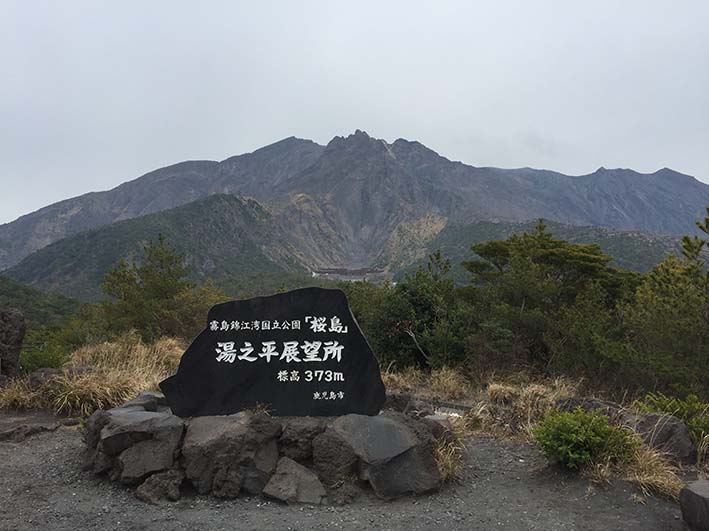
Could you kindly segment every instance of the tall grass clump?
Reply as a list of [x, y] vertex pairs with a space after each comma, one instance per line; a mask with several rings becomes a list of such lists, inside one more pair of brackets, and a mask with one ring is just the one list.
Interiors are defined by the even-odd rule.
[[0, 409], [53, 409], [59, 413], [68, 415], [87, 416], [97, 409], [107, 409], [121, 404], [145, 390], [156, 390], [160, 381], [175, 372], [185, 347], [180, 341], [170, 338], [160, 339], [149, 345], [144, 344], [136, 333], [126, 333], [115, 340], [82, 347], [72, 353], [63, 367], [63, 373], [50, 379], [39, 387], [33, 389], [26, 378], [13, 380], [8, 386], [0, 390]]

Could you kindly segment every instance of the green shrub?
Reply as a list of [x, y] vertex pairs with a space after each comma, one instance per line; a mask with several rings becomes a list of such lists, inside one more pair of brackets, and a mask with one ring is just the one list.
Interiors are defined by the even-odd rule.
[[601, 460], [622, 461], [628, 458], [637, 444], [629, 433], [620, 428], [610, 425], [607, 417], [597, 412], [586, 412], [579, 408], [572, 412], [550, 411], [533, 430], [534, 437], [546, 456], [570, 469], [576, 470], [587, 464]]
[[659, 392], [657, 393], [648, 393], [643, 400], [635, 402], [634, 406], [641, 411], [662, 413], [674, 415], [682, 420], [687, 424], [693, 441], [697, 444], [706, 436], [709, 435], [709, 403], [701, 402], [696, 395], [689, 395], [684, 399], [671, 397]]
[[58, 368], [62, 366], [68, 358], [68, 354], [60, 349], [54, 347], [42, 345], [36, 348], [27, 348], [22, 350], [20, 356], [20, 366], [23, 373], [30, 373], [40, 368]]

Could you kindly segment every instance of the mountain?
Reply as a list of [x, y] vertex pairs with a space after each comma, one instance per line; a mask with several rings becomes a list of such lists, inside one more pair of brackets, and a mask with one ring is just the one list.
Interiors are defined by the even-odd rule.
[[449, 225], [468, 225], [479, 221], [522, 222], [542, 217], [569, 225], [596, 226], [655, 233], [680, 234], [695, 231], [694, 223], [709, 203], [709, 186], [687, 176], [666, 168], [648, 175], [625, 169], [609, 170], [602, 168], [591, 174], [573, 177], [550, 171], [526, 168], [510, 170], [476, 167], [446, 159], [420, 143], [401, 139], [388, 143], [359, 131], [346, 137], [335, 137], [325, 146], [292, 137], [250, 153], [220, 161], [190, 161], [159, 169], [108, 191], [87, 194], [51, 205], [0, 227], [0, 270], [13, 266], [32, 253], [70, 235], [180, 206], [214, 194], [233, 194], [255, 198], [270, 214], [271, 229], [288, 235], [296, 253], [307, 267], [355, 267], [405, 262]]
[[[576, 243], [597, 243], [605, 253], [613, 257], [612, 266], [642, 272], [648, 271], [668, 254], [680, 254], [680, 239], [671, 236], [650, 234], [634, 231], [624, 231], [599, 227], [589, 227], [566, 225], [554, 222], [547, 222], [547, 229], [557, 238]], [[418, 255], [415, 260], [400, 264], [398, 277], [427, 264], [428, 255], [438, 250], [451, 261], [453, 278], [459, 283], [467, 283], [471, 276], [461, 265], [462, 261], [471, 259], [475, 256], [471, 249], [471, 245], [491, 240], [505, 239], [514, 234], [533, 231], [537, 222], [517, 223], [491, 222], [479, 222], [466, 225], [449, 225], [424, 247], [418, 250]]]
[[[168, 210], [116, 223], [67, 237], [33, 253], [5, 273], [14, 280], [45, 290], [53, 290], [85, 300], [95, 300], [101, 297], [101, 283], [107, 271], [121, 259], [140, 259], [143, 244], [161, 235], [185, 257], [193, 280], [203, 282], [209, 278], [232, 295], [239, 293], [253, 295], [272, 292], [285, 284], [291, 287], [321, 284], [322, 280], [310, 278], [309, 264], [315, 260], [302, 251], [302, 224], [280, 225], [277, 217], [255, 200], [220, 193]], [[395, 278], [426, 263], [427, 254], [439, 249], [452, 261], [454, 278], [461, 283], [468, 282], [468, 275], [459, 263], [473, 256], [470, 245], [483, 241], [505, 238], [514, 233], [532, 230], [535, 223], [478, 222], [466, 225], [447, 224], [435, 237], [423, 240], [412, 230], [406, 233], [400, 230], [397, 252], [388, 254], [388, 263], [376, 264]], [[674, 237], [594, 227], [572, 226], [549, 222], [549, 228], [555, 236], [572, 241], [597, 243], [615, 258], [614, 265], [641, 271], [649, 269], [668, 253], [677, 251], [678, 241]]]
[[21, 310], [33, 326], [41, 326], [54, 323], [74, 313], [79, 308], [79, 302], [73, 299], [57, 293], [45, 292], [19, 283], [5, 276], [0, 276], [0, 309], [8, 309], [12, 308]]
[[0, 270], [10, 267], [32, 252], [70, 235], [116, 222], [170, 209], [213, 194], [236, 193], [257, 197], [271, 189], [283, 178], [308, 166], [316, 160], [324, 148], [310, 141], [289, 138], [254, 152], [230, 158], [220, 163], [212, 161], [187, 161], [153, 171], [108, 191], [89, 193], [53, 204], [0, 226]]
[[247, 287], [250, 278], [257, 274], [279, 276], [291, 274], [306, 275], [305, 259], [273, 222], [271, 213], [254, 200], [218, 194], [169, 210], [115, 223], [68, 237], [40, 249], [6, 272], [13, 280], [46, 290], [51, 290], [88, 300], [97, 299], [101, 294], [101, 283], [106, 272], [121, 259], [140, 259], [143, 245], [162, 234], [177, 251], [185, 255], [187, 264], [192, 270], [192, 279], [201, 281], [214, 277], [218, 285], [236, 290]]

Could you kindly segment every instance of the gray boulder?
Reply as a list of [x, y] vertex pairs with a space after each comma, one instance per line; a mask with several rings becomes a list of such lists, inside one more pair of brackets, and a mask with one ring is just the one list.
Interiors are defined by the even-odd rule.
[[444, 439], [449, 440], [454, 437], [452, 425], [449, 418], [445, 415], [433, 414], [435, 415], [428, 415], [422, 419], [431, 429], [433, 436], [437, 439]]
[[264, 495], [280, 500], [289, 504], [299, 503], [315, 505], [320, 505], [326, 497], [326, 492], [316, 474], [288, 457], [281, 457], [278, 461], [276, 470], [263, 491]]
[[286, 420], [283, 424], [283, 430], [278, 442], [278, 446], [282, 455], [289, 457], [298, 462], [306, 462], [312, 458], [313, 450], [313, 439], [323, 432], [326, 426], [324, 418], [302, 417], [294, 417]]
[[85, 466], [97, 473], [108, 472], [111, 478], [129, 484], [139, 483], [151, 474], [173, 468], [184, 430], [184, 422], [180, 418], [165, 412], [148, 411], [138, 408], [120, 407], [106, 411], [97, 411], [88, 419], [85, 434], [87, 449]]
[[184, 473], [180, 470], [175, 469], [157, 473], [148, 477], [136, 490], [136, 497], [145, 503], [158, 504], [164, 501], [176, 501], [180, 499], [180, 487], [184, 479]]
[[417, 445], [419, 441], [415, 434], [393, 419], [381, 415], [374, 417], [354, 414], [339, 417], [331, 424], [331, 429], [340, 436], [353, 450], [359, 459], [368, 466], [387, 462]]
[[137, 408], [152, 412], [171, 412], [165, 396], [161, 392], [145, 391], [139, 394], [136, 398], [125, 403], [119, 407], [123, 409], [130, 408], [128, 409]]
[[626, 410], [622, 415], [624, 424], [637, 431], [648, 445], [666, 452], [673, 456], [678, 461], [687, 464], [695, 463], [697, 454], [687, 425], [680, 419], [672, 415], [653, 413], [633, 413]]
[[631, 411], [614, 402], [600, 400], [592, 398], [567, 398], [559, 400], [556, 404], [557, 408], [566, 411], [571, 411], [579, 407], [585, 411], [600, 411], [609, 417], [612, 423], [632, 429], [637, 432], [648, 446], [666, 452], [679, 462], [692, 465], [696, 460], [696, 450], [692, 441], [688, 427], [682, 420], [672, 415], [656, 413], [643, 413]]
[[353, 449], [342, 436], [332, 429], [328, 427], [325, 431], [314, 438], [312, 445], [313, 465], [320, 477], [329, 487], [340, 483], [356, 475], [358, 458]]
[[363, 478], [368, 480], [377, 496], [384, 499], [392, 499], [407, 495], [418, 495], [438, 490], [441, 486], [442, 480], [438, 466], [431, 448], [421, 445], [410, 449], [396, 457], [386, 463], [365, 467], [363, 471]]
[[685, 486], [680, 493], [680, 503], [683, 519], [692, 531], [709, 531], [709, 480], [697, 480]]
[[0, 389], [4, 387], [9, 383], [9, 379], [6, 375], [0, 374]]
[[12, 310], [0, 311], [0, 373], [12, 378], [18, 374], [20, 353], [27, 328], [27, 323], [25, 317], [19, 310]]
[[260, 494], [274, 472], [278, 459], [277, 439], [281, 433], [281, 425], [263, 413], [255, 414], [242, 412], [234, 415], [196, 417], [191, 420], [182, 447], [182, 463], [186, 476], [200, 493], [211, 493], [216, 496], [230, 498], [236, 497], [242, 489], [251, 494]]
[[[430, 429], [425, 423], [402, 415], [393, 413], [377, 416], [349, 415], [337, 418], [327, 430], [314, 441], [314, 464], [327, 481], [333, 479], [332, 469], [342, 474], [352, 470], [352, 460], [349, 456], [354, 454], [360, 479], [368, 481], [377, 495], [382, 498], [389, 499], [410, 494], [420, 494], [438, 489], [441, 484], [441, 477], [434, 455], [435, 441]], [[328, 453], [323, 452], [323, 445]]]

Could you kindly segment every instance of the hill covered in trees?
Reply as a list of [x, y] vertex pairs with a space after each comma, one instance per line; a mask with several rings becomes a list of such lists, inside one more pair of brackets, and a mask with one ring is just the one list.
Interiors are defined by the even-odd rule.
[[0, 308], [7, 309], [14, 308], [22, 311], [32, 326], [42, 326], [55, 323], [73, 314], [79, 308], [79, 301], [54, 292], [45, 292], [17, 282], [7, 277], [0, 275]]
[[[268, 208], [253, 200], [223, 194], [212, 196], [172, 209], [116, 223], [68, 237], [33, 253], [5, 274], [11, 278], [40, 289], [56, 291], [85, 300], [95, 300], [101, 296], [101, 283], [107, 271], [118, 261], [139, 256], [145, 243], [162, 235], [184, 256], [186, 265], [190, 266], [190, 278], [199, 283], [212, 279], [219, 288], [234, 294], [268, 293], [282, 286], [293, 287], [323, 283], [310, 276], [312, 264], [317, 264], [335, 238], [331, 233], [322, 240], [314, 239], [313, 232], [327, 232], [319, 229], [304, 235], [302, 223], [281, 221]], [[467, 225], [448, 225], [443, 228], [436, 227], [436, 218], [429, 218], [425, 224], [397, 230], [394, 243], [382, 251], [381, 262], [375, 263], [389, 278], [398, 278], [424, 264], [428, 255], [440, 249], [451, 262], [453, 278], [460, 284], [470, 280], [461, 263], [470, 258], [470, 245], [534, 229], [534, 223], [479, 222]], [[549, 228], [555, 235], [575, 243], [596, 243], [613, 258], [613, 265], [637, 271], [646, 271], [662, 260], [666, 254], [679, 252], [677, 238], [594, 227], [583, 227], [550, 222]]]
[[144, 244], [162, 235], [184, 258], [192, 280], [203, 283], [208, 277], [214, 279], [217, 285], [234, 293], [247, 292], [254, 286], [276, 289], [282, 284], [306, 281], [308, 273], [303, 257], [273, 220], [271, 213], [255, 201], [230, 195], [215, 195], [174, 209], [116, 223], [63, 239], [32, 254], [17, 266], [7, 271], [7, 275], [20, 282], [46, 290], [54, 290], [86, 300], [98, 299], [101, 294], [101, 284], [107, 272], [121, 259], [131, 260], [141, 256]]

